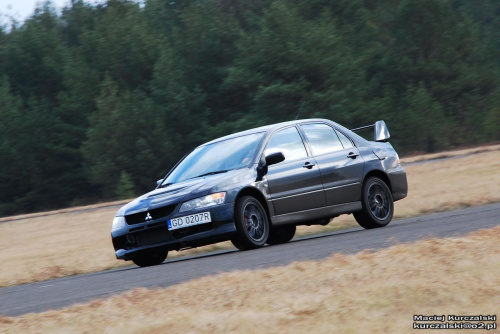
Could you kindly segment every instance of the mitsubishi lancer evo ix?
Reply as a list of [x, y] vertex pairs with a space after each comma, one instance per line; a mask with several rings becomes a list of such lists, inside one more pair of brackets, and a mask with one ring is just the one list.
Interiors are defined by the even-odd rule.
[[[393, 219], [394, 201], [406, 198], [408, 188], [406, 174], [393, 147], [387, 141], [390, 133], [382, 120], [373, 125], [351, 130], [326, 119], [307, 119], [276, 124], [240, 132], [210, 141], [196, 148], [175, 165], [163, 179], [158, 181], [156, 189], [138, 198], [119, 209], [113, 221], [111, 235], [117, 259], [130, 260], [140, 267], [160, 264], [165, 260], [169, 251], [196, 247], [229, 240], [241, 251], [288, 242], [293, 238], [297, 225], [328, 224], [331, 219], [342, 214], [353, 214], [357, 222], [366, 229], [386, 226]], [[367, 141], [352, 131], [374, 126], [374, 141]]]

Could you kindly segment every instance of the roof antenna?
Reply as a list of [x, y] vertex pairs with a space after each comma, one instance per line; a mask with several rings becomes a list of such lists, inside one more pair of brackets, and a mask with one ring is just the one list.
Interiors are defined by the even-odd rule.
[[298, 117], [305, 103], [305, 101], [303, 101], [302, 105], [299, 111], [296, 116], [295, 120], [297, 120]]

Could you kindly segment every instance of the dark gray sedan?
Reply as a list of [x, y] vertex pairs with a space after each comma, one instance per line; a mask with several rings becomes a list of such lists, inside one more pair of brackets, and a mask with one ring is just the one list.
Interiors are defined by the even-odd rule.
[[310, 119], [276, 124], [249, 130], [213, 140], [196, 148], [182, 159], [158, 184], [156, 189], [138, 198], [119, 209], [113, 222], [111, 234], [117, 259], [130, 260], [140, 266], [150, 266], [162, 263], [170, 250], [180, 250], [230, 240], [240, 251], [287, 242], [293, 238], [297, 225], [327, 224], [341, 214], [352, 213], [359, 224], [366, 229], [386, 226], [393, 218], [394, 202], [407, 196], [407, 182], [405, 170], [401, 167], [397, 153], [387, 141], [389, 133], [383, 120], [373, 124], [375, 141], [368, 141], [337, 123], [323, 119]]

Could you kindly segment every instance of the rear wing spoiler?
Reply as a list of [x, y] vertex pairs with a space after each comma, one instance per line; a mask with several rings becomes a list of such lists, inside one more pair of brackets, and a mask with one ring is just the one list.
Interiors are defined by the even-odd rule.
[[387, 142], [390, 137], [390, 135], [387, 127], [384, 121], [380, 120], [376, 122], [373, 124], [352, 129], [350, 130], [354, 132], [358, 131], [371, 128], [373, 127], [374, 129], [374, 141], [379, 142]]

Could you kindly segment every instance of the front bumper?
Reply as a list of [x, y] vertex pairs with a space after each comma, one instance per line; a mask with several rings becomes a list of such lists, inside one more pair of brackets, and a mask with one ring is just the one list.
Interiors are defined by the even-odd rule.
[[[224, 203], [226, 204], [191, 212], [186, 212], [179, 214], [176, 209], [171, 215], [140, 224], [128, 225], [118, 230], [112, 232], [112, 239], [117, 259], [130, 260], [136, 255], [150, 250], [156, 248], [160, 248], [168, 250], [179, 250], [185, 248], [197, 247], [221, 241], [229, 240], [236, 230], [233, 219], [233, 213], [234, 203]], [[212, 218], [212, 222], [188, 227], [171, 231], [168, 230], [167, 221], [173, 218], [184, 216], [209, 211]]]

